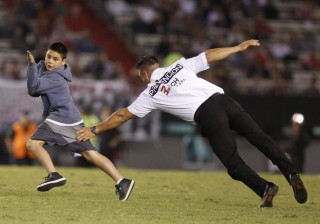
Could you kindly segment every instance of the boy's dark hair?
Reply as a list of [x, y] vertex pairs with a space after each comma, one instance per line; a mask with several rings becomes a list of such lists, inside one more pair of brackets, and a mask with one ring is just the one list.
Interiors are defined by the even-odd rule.
[[59, 42], [54, 42], [56, 43], [52, 43], [49, 47], [49, 49], [57, 52], [61, 55], [62, 59], [66, 59], [68, 53], [68, 49], [67, 48], [63, 43]]
[[140, 58], [136, 65], [136, 68], [140, 70], [144, 70], [150, 66], [154, 65], [155, 64], [159, 64], [158, 59], [154, 56], [144, 56]]

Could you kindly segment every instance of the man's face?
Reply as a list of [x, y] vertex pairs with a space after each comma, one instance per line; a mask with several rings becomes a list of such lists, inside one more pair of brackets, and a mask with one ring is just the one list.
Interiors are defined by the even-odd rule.
[[62, 59], [61, 54], [57, 52], [49, 49], [46, 54], [45, 61], [46, 70], [51, 71], [61, 66], [66, 64], [66, 59]]

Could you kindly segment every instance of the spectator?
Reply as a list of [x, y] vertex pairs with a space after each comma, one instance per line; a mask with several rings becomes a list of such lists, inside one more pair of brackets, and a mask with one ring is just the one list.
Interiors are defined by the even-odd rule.
[[227, 67], [226, 65], [227, 64], [222, 62], [216, 64], [214, 69], [212, 71], [214, 76], [214, 80], [213, 83], [223, 88], [226, 94], [231, 95], [233, 94], [236, 87], [235, 86], [235, 82], [233, 78], [231, 76], [230, 72]]
[[141, 4], [138, 5], [136, 9], [136, 17], [135, 21], [133, 25], [133, 28], [136, 33], [154, 33], [156, 29], [155, 28], [155, 23], [157, 15], [157, 12], [148, 0], [142, 0]]
[[298, 54], [302, 51], [304, 50], [303, 47], [305, 44], [305, 40], [302, 36], [301, 30], [295, 29], [293, 30], [288, 31], [289, 35], [289, 39], [288, 43], [290, 47], [294, 52]]
[[317, 39], [317, 33], [313, 30], [303, 29], [303, 30], [299, 32], [302, 32], [302, 36], [301, 39], [303, 40], [301, 44], [302, 46], [302, 50], [305, 51], [310, 51], [314, 49], [314, 47], [319, 45], [319, 43]]
[[190, 15], [194, 15], [196, 11], [197, 4], [195, 0], [179, 0], [179, 8], [183, 14]]
[[313, 76], [309, 83], [309, 85], [305, 91], [304, 90], [303, 95], [310, 97], [315, 97], [320, 95], [320, 92], [318, 86], [318, 80], [316, 76]]
[[157, 56], [162, 59], [169, 54], [171, 46], [170, 39], [168, 35], [162, 35], [161, 40], [156, 48], [156, 52], [155, 50]]
[[226, 25], [226, 23], [223, 11], [221, 7], [217, 5], [213, 5], [211, 8], [210, 12], [208, 13], [207, 22], [207, 26], [211, 26], [222, 27]]
[[197, 34], [199, 35], [195, 36], [192, 42], [191, 47], [192, 51], [191, 54], [194, 55], [198, 54], [202, 52], [210, 47], [210, 43], [207, 40], [203, 33], [201, 34]]
[[105, 3], [105, 8], [108, 13], [114, 16], [121, 16], [126, 14], [130, 12], [131, 11], [129, 6], [127, 5], [126, 1], [122, 0], [106, 0]]
[[81, 5], [78, 3], [74, 3], [71, 7], [70, 11], [65, 18], [65, 22], [68, 27], [69, 27], [71, 31], [76, 32], [81, 32], [87, 29], [88, 28], [86, 19], [83, 15], [82, 10], [83, 10]]
[[64, 5], [62, 0], [53, 0], [52, 8], [53, 10], [54, 17], [58, 16], [65, 17], [66, 13], [66, 11], [67, 11], [65, 6]]
[[165, 67], [171, 64], [175, 61], [181, 58], [182, 56], [183, 55], [179, 52], [179, 48], [177, 44], [171, 44], [170, 48], [170, 52], [163, 60], [163, 66]]
[[319, 53], [317, 49], [314, 49], [309, 52], [308, 53], [306, 57], [302, 62], [305, 69], [306, 68], [308, 70], [319, 71], [320, 69], [320, 57]]
[[108, 56], [106, 52], [102, 51], [97, 53], [95, 58], [87, 65], [86, 72], [90, 73], [94, 79], [102, 80], [103, 79], [113, 80], [121, 78], [122, 71], [121, 70], [119, 65], [109, 60]]
[[241, 27], [237, 25], [235, 25], [231, 27], [229, 32], [226, 38], [226, 43], [229, 45], [235, 45], [236, 43], [243, 42], [245, 39], [245, 37]]
[[280, 36], [271, 46], [271, 51], [274, 57], [280, 60], [287, 61], [294, 59], [295, 59], [295, 57], [293, 51], [288, 42], [285, 38], [281, 37]]
[[282, 77], [280, 73], [276, 72], [276, 73], [272, 75], [272, 85], [269, 91], [271, 95], [279, 96], [284, 95], [286, 95], [288, 92], [288, 84], [287, 80]]
[[[99, 117], [94, 114], [90, 106], [89, 105], [87, 106], [83, 106], [81, 109], [81, 113], [85, 126], [92, 126], [96, 124], [101, 121], [100, 120]], [[98, 145], [97, 140], [96, 138], [93, 138], [90, 140], [94, 147], [97, 148]]]
[[165, 0], [160, 0], [158, 6], [157, 5], [158, 15], [160, 20], [158, 25], [162, 27], [163, 31], [161, 31], [165, 34], [171, 33], [169, 32], [168, 31], [168, 26], [170, 26], [170, 17], [178, 13], [174, 13], [180, 10], [178, 10], [179, 5], [177, 1]]
[[266, 79], [270, 78], [270, 72], [268, 68], [268, 64], [270, 60], [268, 56], [268, 52], [264, 51], [260, 49], [252, 49], [248, 58], [247, 63], [248, 63], [246, 67], [247, 67], [247, 77], [251, 78], [252, 77], [257, 75], [257, 74], [263, 78], [267, 78]]
[[[122, 142], [121, 137], [119, 130], [116, 128], [106, 132], [102, 133], [99, 137], [99, 152], [103, 155], [107, 157], [112, 163], [116, 164], [117, 160], [118, 160]], [[101, 115], [101, 120], [104, 120], [110, 116], [113, 112], [110, 107], [106, 107], [102, 110]]]
[[3, 22], [0, 22], [0, 37], [3, 38], [8, 38], [12, 37], [14, 30], [14, 24], [13, 19], [11, 15], [7, 15], [3, 18]]
[[[74, 51], [69, 54], [70, 55], [68, 59], [68, 63], [72, 68], [72, 72], [74, 75], [74, 77], [80, 78], [84, 78], [86, 73], [85, 74], [86, 66], [88, 66], [83, 63], [78, 63], [82, 61], [82, 56], [80, 52]], [[90, 78], [94, 78], [90, 73], [89, 76]]]
[[10, 163], [10, 155], [9, 151], [7, 147], [7, 144], [11, 144], [9, 143], [5, 144], [6, 140], [5, 135], [3, 132], [0, 132], [0, 165], [9, 165]]
[[312, 0], [307, 0], [305, 1], [299, 1], [296, 8], [295, 9], [295, 17], [302, 20], [312, 20], [314, 17], [314, 7], [315, 9], [313, 2], [312, 4]]
[[268, 91], [268, 84], [267, 86], [265, 81], [264, 83], [264, 81], [261, 74], [259, 73], [255, 73], [250, 80], [248, 87], [246, 90], [246, 93], [250, 95], [257, 95], [257, 96], [261, 95], [265, 95]]
[[273, 0], [267, 0], [265, 5], [262, 7], [264, 15], [265, 18], [268, 19], [278, 19], [279, 17], [279, 13], [277, 7], [275, 5]]
[[12, 46], [17, 49], [21, 50], [23, 52], [27, 50], [27, 45], [25, 41], [25, 35], [24, 30], [22, 26], [16, 26], [14, 29], [12, 40]]
[[263, 41], [269, 40], [273, 32], [272, 28], [271, 27], [265, 19], [262, 14], [258, 14], [254, 19], [253, 23], [254, 37]]
[[188, 162], [195, 163], [201, 163], [206, 162], [204, 163], [212, 162], [213, 158], [209, 144], [201, 135], [200, 130], [196, 129], [198, 128], [193, 128], [192, 132], [187, 134], [183, 137], [183, 141], [186, 152], [186, 159]]
[[34, 161], [34, 157], [31, 152], [28, 151], [26, 145], [27, 141], [35, 130], [36, 130], [37, 126], [38, 125], [31, 121], [29, 111], [25, 111], [21, 116], [18, 121], [14, 123], [7, 133], [7, 146], [12, 155], [15, 160], [16, 165], [33, 165]]
[[304, 116], [303, 115], [299, 113], [295, 113], [292, 117], [291, 125], [290, 140], [289, 146], [286, 148], [286, 152], [288, 153], [293, 164], [299, 173], [302, 173], [304, 170], [305, 152], [310, 142], [310, 136], [305, 126]]

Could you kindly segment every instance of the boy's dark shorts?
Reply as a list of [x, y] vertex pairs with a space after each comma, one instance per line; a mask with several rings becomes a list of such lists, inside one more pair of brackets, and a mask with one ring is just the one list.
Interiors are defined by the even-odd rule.
[[76, 134], [74, 133], [84, 127], [83, 123], [77, 125], [71, 126], [61, 126], [46, 120], [42, 123], [41, 123], [37, 129], [31, 137], [32, 140], [39, 140], [43, 141], [50, 146], [58, 145], [64, 147], [65, 149], [75, 153], [80, 153], [84, 151], [91, 150], [96, 150], [90, 141], [90, 140], [78, 142], [76, 139]]

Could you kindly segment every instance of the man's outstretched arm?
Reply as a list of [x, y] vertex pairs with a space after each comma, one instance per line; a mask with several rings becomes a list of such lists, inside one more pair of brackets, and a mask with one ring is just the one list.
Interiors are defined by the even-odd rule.
[[[125, 123], [129, 120], [136, 117], [135, 115], [130, 112], [127, 108], [123, 108], [123, 109], [118, 110], [105, 120], [95, 126], [96, 128], [95, 130], [96, 134], [115, 128]], [[86, 127], [76, 132], [78, 141], [85, 141], [96, 135], [91, 131], [91, 127]]]
[[236, 46], [231, 47], [219, 48], [215, 48], [204, 51], [208, 62], [209, 63], [216, 61], [222, 60], [235, 53], [246, 50], [249, 46], [259, 46], [260, 44], [258, 40], [252, 39], [250, 40], [244, 41], [244, 42]]

